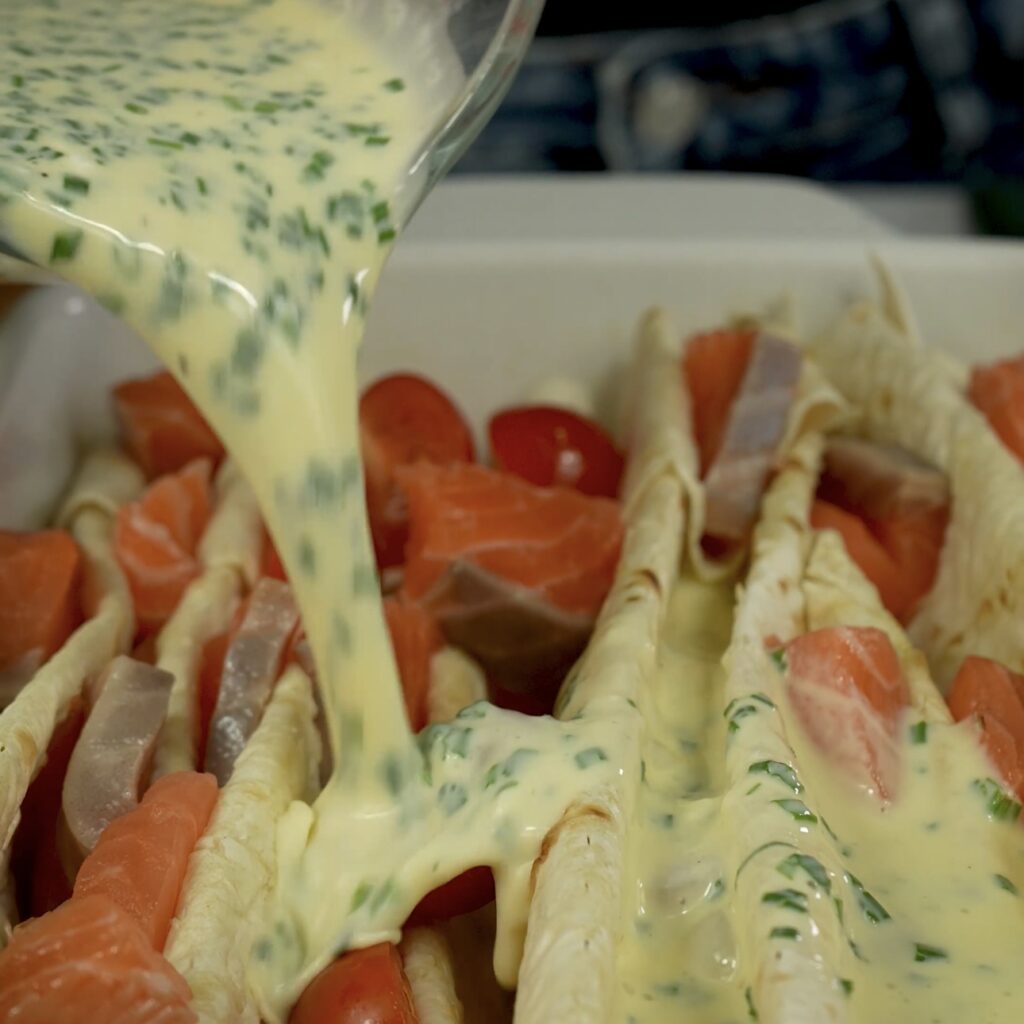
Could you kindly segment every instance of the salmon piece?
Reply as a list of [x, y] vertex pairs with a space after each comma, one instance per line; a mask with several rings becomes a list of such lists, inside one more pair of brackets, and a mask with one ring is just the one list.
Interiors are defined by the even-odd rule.
[[58, 850], [57, 841], [63, 782], [67, 768], [86, 717], [82, 698], [75, 698], [66, 716], [54, 731], [47, 749], [46, 761], [32, 782], [22, 802], [22, 816], [12, 842], [11, 867], [17, 886], [19, 906], [23, 916], [37, 917], [54, 909], [71, 895], [71, 885], [65, 873]]
[[881, 543], [893, 559], [908, 595], [904, 606], [892, 613], [905, 624], [912, 618], [920, 601], [932, 589], [937, 573], [949, 518], [948, 507], [939, 507], [929, 510], [913, 511], [875, 522], [873, 526]]
[[421, 606], [398, 596], [389, 596], [384, 601], [384, 611], [399, 672], [410, 728], [416, 733], [427, 723], [427, 703], [430, 681], [430, 662], [433, 654], [441, 648], [443, 639], [432, 615]]
[[945, 508], [950, 500], [949, 482], [944, 472], [897, 445], [880, 443], [848, 435], [837, 435], [828, 439], [824, 457], [824, 470], [818, 493], [834, 503], [871, 519], [882, 520], [913, 513]]
[[722, 444], [732, 404], [740, 388], [749, 360], [755, 336], [754, 330], [719, 330], [696, 335], [688, 341], [683, 358], [684, 379], [691, 398], [691, 412], [694, 432], [700, 455], [700, 470], [702, 479], [714, 461]]
[[850, 557], [875, 586], [884, 605], [890, 613], [903, 624], [911, 619], [921, 599], [930, 591], [936, 576], [948, 519], [948, 510], [944, 508], [908, 512], [886, 520], [868, 520], [818, 497], [812, 505], [810, 521], [814, 529], [834, 529], [840, 534]]
[[1024, 461], [1024, 355], [985, 366], [975, 367], [972, 371], [968, 388], [968, 398], [981, 411], [1004, 444], [1018, 459]]
[[0, 955], [0, 1022], [15, 1024], [191, 1024], [198, 1020], [189, 1006], [191, 992], [183, 977], [153, 948], [139, 924], [114, 901], [103, 895], [71, 899], [54, 911], [16, 928], [9, 945]]
[[1004, 783], [1017, 794], [1018, 798], [1024, 798], [1024, 677], [993, 660], [977, 656], [968, 656], [961, 664], [947, 697], [948, 706], [957, 722], [974, 717], [980, 727], [982, 744]]
[[33, 533], [0, 531], [0, 671], [8, 670], [34, 651], [44, 661], [61, 647], [81, 620], [79, 585], [82, 573], [80, 551], [69, 533], [62, 530], [46, 530]]
[[[714, 344], [702, 339], [698, 344], [697, 365], [688, 362], [689, 346], [683, 364], [689, 367], [686, 378], [700, 379], [694, 401], [695, 410], [706, 401], [709, 409], [694, 414], [700, 449], [709, 461], [703, 473], [705, 494], [705, 534], [726, 545], [744, 543], [757, 518], [760, 502], [771, 471], [777, 447], [784, 434], [790, 406], [796, 393], [802, 363], [801, 352], [792, 344], [762, 331], [754, 334], [739, 374], [745, 342], [728, 334], [717, 336], [721, 351], [716, 359]], [[712, 388], [706, 379], [713, 374], [721, 374], [725, 382]], [[701, 441], [699, 432], [702, 428], [710, 433]]]
[[277, 549], [265, 526], [263, 526], [263, 543], [261, 557], [260, 576], [278, 580], [284, 582], [288, 582], [287, 574]]
[[223, 445], [186, 393], [169, 372], [164, 371], [149, 377], [127, 381], [113, 388], [113, 400], [126, 446], [150, 479], [177, 472], [198, 458], [207, 458], [216, 466], [226, 454]]
[[188, 772], [180, 772], [160, 778], [146, 793], [138, 807], [116, 819], [105, 829], [92, 853], [83, 862], [75, 882], [74, 899], [98, 894], [115, 902], [135, 920], [155, 950], [162, 950], [177, 906], [190, 855], [205, 829], [217, 800], [218, 788], [213, 775]]
[[794, 711], [812, 742], [848, 777], [886, 802], [896, 793], [899, 775], [898, 734], [902, 711], [909, 704], [909, 691], [897, 654], [885, 632], [873, 627], [832, 627], [805, 634], [784, 647], [784, 657], [787, 691]]
[[179, 472], [157, 479], [138, 500], [119, 509], [114, 534], [115, 554], [128, 579], [141, 631], [147, 632], [159, 627], [170, 617], [189, 584], [200, 575], [201, 568], [194, 554], [211, 513], [210, 463], [204, 459], [189, 464]]
[[611, 586], [623, 537], [623, 525], [618, 505], [610, 499], [588, 496], [567, 488], [538, 488], [518, 478], [474, 464], [454, 463], [444, 466], [424, 462], [397, 468], [396, 475], [409, 503], [410, 531], [402, 592], [412, 599], [424, 599], [435, 585], [444, 586], [444, 578], [458, 560], [470, 562], [494, 575], [529, 588], [560, 609], [595, 616]]
[[892, 557], [862, 518], [836, 505], [818, 498], [813, 502], [810, 518], [811, 526], [817, 530], [832, 529], [839, 533], [849, 556], [876, 588], [885, 607], [896, 617], [902, 619], [913, 598], [913, 594]]

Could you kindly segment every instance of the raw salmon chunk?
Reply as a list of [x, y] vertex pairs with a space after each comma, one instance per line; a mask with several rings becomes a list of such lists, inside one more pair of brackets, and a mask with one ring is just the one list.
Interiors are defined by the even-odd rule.
[[161, 626], [173, 612], [187, 587], [200, 574], [200, 566], [195, 556], [196, 548], [211, 514], [210, 462], [198, 459], [176, 473], [161, 477], [150, 486], [139, 501], [130, 503], [119, 510], [115, 530], [115, 553], [128, 578], [141, 630], [150, 630]]
[[423, 462], [397, 469], [398, 480], [408, 500], [411, 527], [402, 592], [415, 599], [425, 596], [458, 561], [469, 562], [496, 576], [534, 590], [552, 604], [566, 611], [596, 615], [612, 582], [623, 537], [623, 524], [617, 504], [609, 499], [591, 497], [567, 488], [539, 488], [515, 477], [474, 464], [435, 465]]
[[127, 448], [150, 478], [176, 472], [195, 459], [205, 457], [217, 464], [223, 457], [225, 449], [192, 401], [169, 372], [164, 371], [149, 377], [127, 381], [114, 388], [113, 398]]
[[1024, 461], [1024, 355], [985, 366], [975, 367], [972, 372], [968, 392], [971, 402], [982, 412], [1005, 445], [1019, 459]]
[[896, 653], [886, 633], [874, 627], [834, 627], [806, 633], [786, 646], [783, 656], [788, 694], [793, 708], [809, 738], [837, 767], [848, 773], [851, 780], [886, 800], [895, 795], [899, 770], [897, 738], [901, 713], [909, 702], [909, 691]]
[[427, 723], [427, 698], [430, 680], [430, 662], [433, 654], [442, 646], [443, 640], [432, 615], [424, 608], [399, 596], [390, 596], [384, 600], [384, 610], [402, 686], [410, 727], [417, 732]]
[[974, 717], [980, 727], [982, 743], [1004, 783], [1020, 797], [1024, 797], [1024, 676], [1011, 671], [997, 662], [984, 657], [970, 656], [965, 659], [957, 673], [947, 698], [949, 707], [956, 721]]
[[177, 904], [191, 853], [205, 829], [217, 799], [217, 785], [213, 775], [183, 772], [163, 777], [148, 790], [138, 807], [115, 820], [102, 834], [95, 848], [82, 864], [75, 882], [74, 899], [101, 894], [116, 903], [133, 917], [155, 949], [162, 950]]
[[71, 899], [59, 908], [16, 929], [8, 947], [0, 955], [0, 1024], [192, 1024], [197, 1018], [189, 1007], [191, 993], [186, 982], [151, 944], [137, 922], [116, 903], [103, 895]]
[[36, 652], [40, 661], [50, 657], [66, 640], [80, 620], [78, 586], [81, 573], [81, 556], [71, 535], [61, 530], [47, 530], [33, 533], [0, 531], [0, 672], [10, 668], [26, 656]]
[[719, 330], [696, 335], [688, 341], [683, 358], [684, 379], [691, 399], [691, 412], [695, 437], [699, 448], [701, 477], [705, 476], [720, 448], [728, 422], [730, 409], [739, 390], [748, 364], [755, 336], [754, 330]]

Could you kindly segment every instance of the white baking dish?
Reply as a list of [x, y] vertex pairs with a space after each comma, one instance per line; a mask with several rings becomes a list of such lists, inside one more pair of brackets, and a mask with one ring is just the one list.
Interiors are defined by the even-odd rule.
[[[431, 198], [387, 269], [371, 320], [363, 367], [367, 378], [392, 368], [419, 369], [443, 384], [478, 425], [500, 404], [518, 400], [545, 376], [570, 375], [601, 388], [621, 363], [640, 310], [656, 302], [673, 309], [681, 331], [712, 324], [730, 312], [760, 309], [787, 291], [795, 298], [805, 331], [815, 332], [849, 299], [877, 288], [869, 257], [881, 256], [905, 288], [925, 342], [973, 362], [1024, 349], [1024, 246], [1003, 243], [917, 241], [892, 237], [883, 227], [818, 189], [778, 182], [726, 182], [714, 178], [695, 181], [454, 183]], [[113, 430], [107, 394], [114, 381], [152, 369], [156, 361], [130, 332], [71, 289], [58, 288], [28, 296], [0, 326], [0, 527], [25, 528], [44, 518], [70, 473], [77, 447]]]

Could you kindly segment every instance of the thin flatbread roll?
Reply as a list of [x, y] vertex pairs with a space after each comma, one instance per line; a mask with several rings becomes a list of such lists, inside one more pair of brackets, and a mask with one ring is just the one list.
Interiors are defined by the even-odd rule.
[[852, 306], [812, 347], [816, 359], [858, 411], [856, 429], [870, 439], [899, 445], [945, 472], [950, 486], [952, 508], [935, 583], [920, 604], [908, 628], [911, 639], [926, 653], [934, 677], [943, 690], [949, 686], [963, 658], [970, 653], [990, 657], [1017, 671], [1024, 671], [1024, 586], [1024, 476], [1015, 458], [1004, 448], [981, 414], [967, 402], [944, 362], [931, 352], [911, 347], [878, 306], [865, 302]]
[[315, 707], [310, 680], [294, 665], [281, 677], [257, 729], [237, 761], [232, 776], [222, 791], [210, 823], [192, 854], [177, 913], [164, 952], [170, 963], [185, 977], [193, 993], [193, 1008], [202, 1024], [258, 1024], [259, 1014], [246, 980], [248, 962], [274, 880], [276, 826], [282, 814], [293, 800], [308, 799], [316, 787], [321, 741], [314, 725]]

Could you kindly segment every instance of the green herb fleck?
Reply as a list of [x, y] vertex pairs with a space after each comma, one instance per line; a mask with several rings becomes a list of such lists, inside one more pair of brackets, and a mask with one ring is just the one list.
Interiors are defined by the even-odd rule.
[[132, 113], [141, 114], [139, 115], [148, 113], [148, 108], [141, 104], [134, 102], [128, 102], [124, 104], [125, 109]]
[[800, 934], [798, 928], [787, 926], [773, 927], [768, 938], [773, 939], [800, 940]]
[[608, 760], [606, 753], [601, 747], [592, 747], [581, 751], [576, 754], [574, 759], [576, 764], [579, 769], [586, 769], [599, 762], [604, 762]]
[[1012, 880], [1005, 876], [997, 873], [993, 876], [998, 886], [1008, 892], [1015, 896], [1019, 895], [1019, 890]]
[[811, 880], [813, 884], [827, 894], [831, 892], [831, 881], [827, 871], [820, 861], [810, 855], [799, 853], [793, 853], [782, 860], [777, 866], [777, 870], [785, 877], [793, 879], [798, 871], [803, 871]]
[[756, 1022], [760, 1019], [753, 1000], [752, 989], [748, 986], [745, 990], [745, 999], [747, 1004], [749, 1019]]
[[854, 987], [854, 983], [851, 979], [845, 978], [839, 978], [839, 985], [844, 995], [848, 997], [852, 994]]
[[782, 762], [771, 760], [766, 760], [751, 764], [748, 768], [748, 774], [766, 774], [781, 781], [795, 793], [801, 792], [804, 788], [792, 767]]
[[368, 882], [364, 881], [359, 883], [354, 892], [350, 906], [350, 911], [355, 912], [367, 902], [373, 890], [373, 886]]
[[915, 954], [914, 961], [920, 963], [935, 960], [948, 960], [948, 953], [941, 948], [921, 943], [915, 943]]
[[466, 804], [468, 796], [464, 787], [458, 783], [446, 782], [440, 788], [438, 792], [438, 802], [445, 815], [450, 816], [454, 814]]
[[308, 181], [323, 180], [326, 172], [331, 165], [335, 162], [334, 157], [330, 152], [322, 150], [314, 153], [307, 164], [303, 171], [303, 178]]
[[910, 740], [912, 744], [921, 745], [927, 743], [928, 731], [928, 723], [925, 721], [920, 721], [910, 726]]
[[766, 892], [762, 897], [762, 903], [780, 906], [781, 908], [802, 913], [807, 913], [807, 895], [802, 891], [790, 888]]
[[809, 824], [814, 824], [818, 822], [818, 818], [802, 801], [795, 799], [783, 799], [771, 801], [776, 805], [788, 813], [796, 820], [805, 822]]
[[980, 793], [987, 803], [988, 814], [995, 820], [1004, 821], [1016, 821], [1021, 813], [1021, 805], [1004, 792], [1002, 788], [994, 779], [989, 778], [984, 780], [975, 780], [973, 786]]
[[866, 919], [874, 924], [891, 919], [891, 915], [863, 885], [858, 878], [850, 873], [846, 873], [846, 879], [854, 891], [859, 906]]
[[50, 263], [68, 262], [74, 259], [83, 238], [83, 233], [80, 229], [56, 234], [52, 243], [50, 257]]
[[280, 108], [279, 104], [272, 101], [259, 101], [254, 106], [254, 111], [263, 114], [272, 114], [277, 112]]
[[147, 143], [155, 147], [179, 151], [184, 149], [184, 144], [179, 141], [159, 138], [157, 137], [151, 137], [147, 139]]
[[88, 179], [78, 176], [69, 174], [64, 176], [63, 181], [63, 186], [66, 191], [84, 195], [88, 194], [90, 189], [90, 183]]
[[785, 649], [780, 647], [772, 650], [768, 652], [770, 658], [778, 670], [783, 673], [787, 670], [787, 665], [785, 653]]
[[297, 555], [299, 566], [304, 573], [308, 576], [314, 576], [316, 572], [316, 550], [311, 540], [307, 537], [303, 537], [300, 542]]
[[383, 83], [383, 87], [387, 90], [393, 92], [402, 92], [405, 88], [405, 84], [403, 79], [397, 77], [388, 80]]

